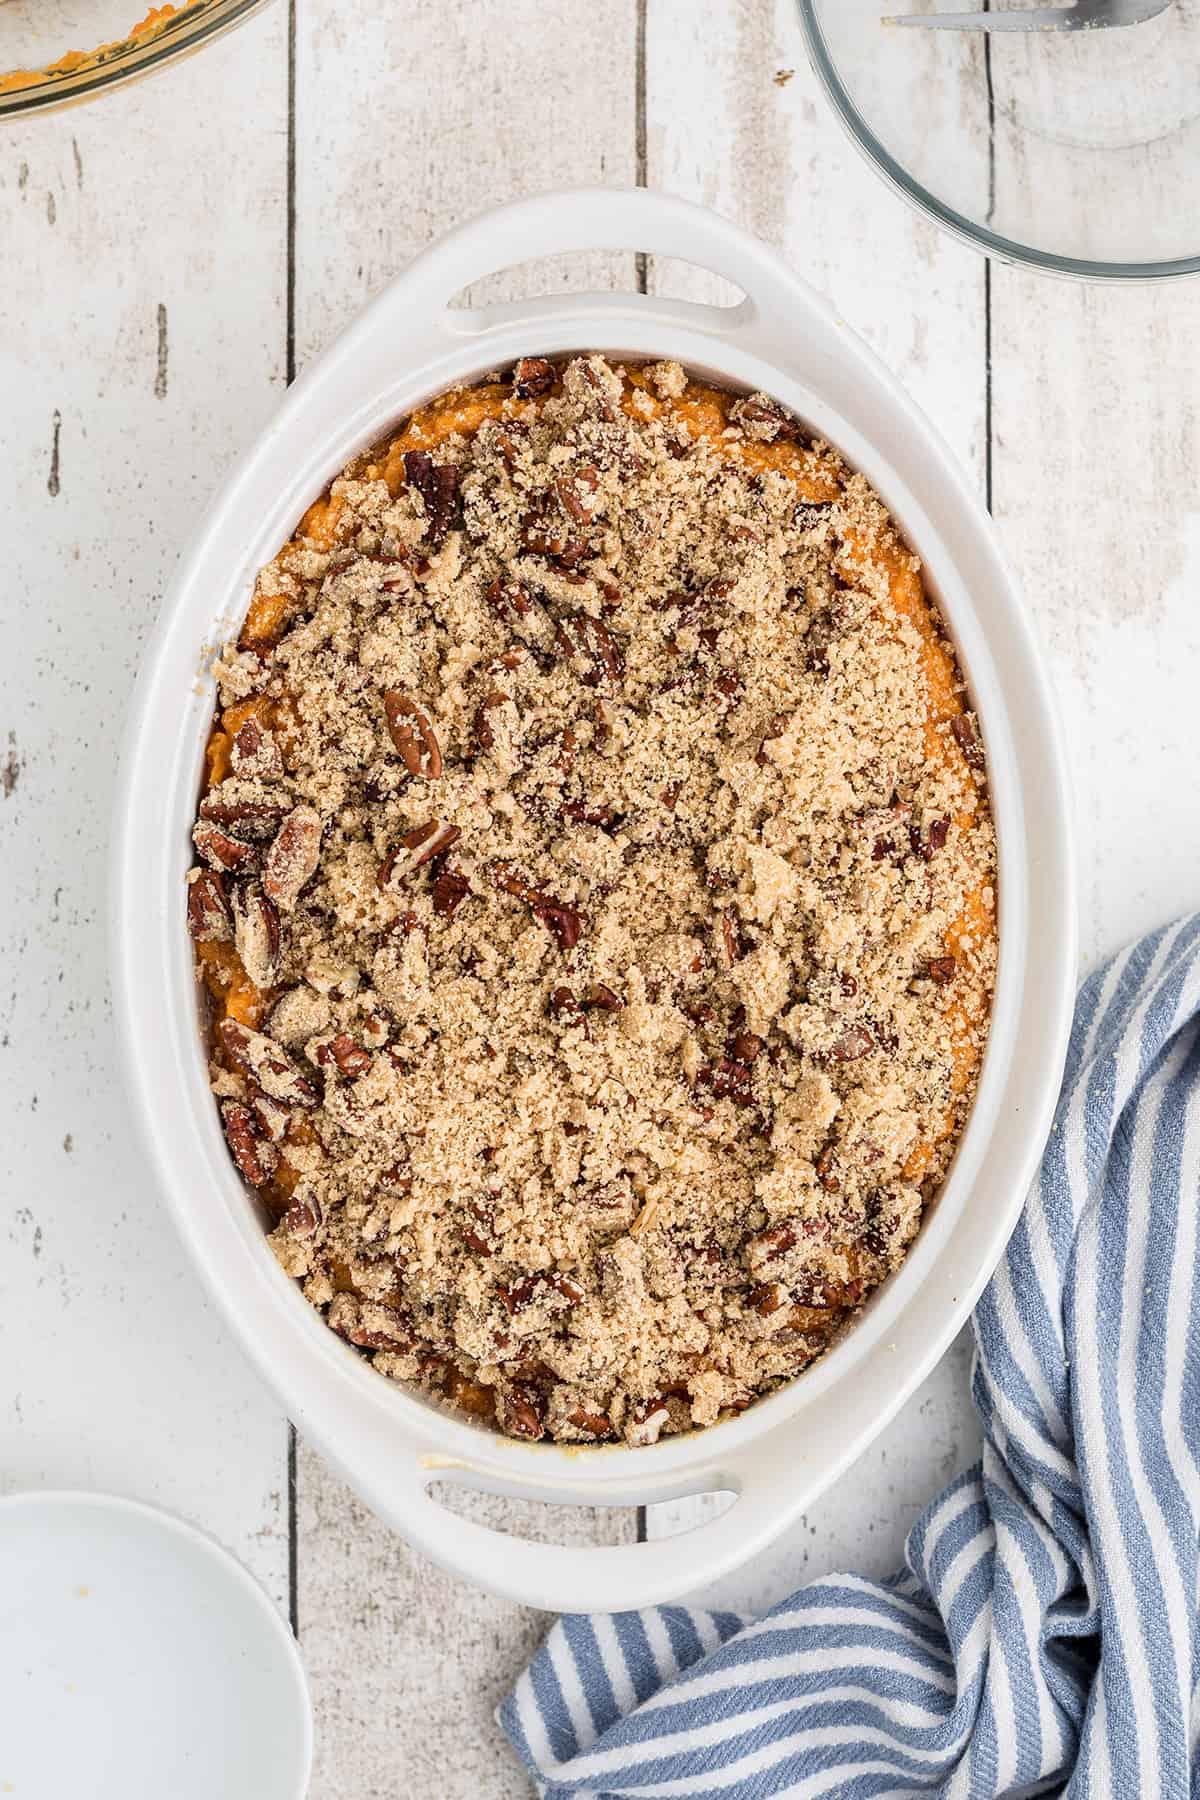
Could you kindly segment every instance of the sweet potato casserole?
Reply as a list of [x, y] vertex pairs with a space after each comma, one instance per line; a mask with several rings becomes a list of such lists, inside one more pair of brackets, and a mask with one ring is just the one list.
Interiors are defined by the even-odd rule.
[[671, 363], [623, 368], [590, 354], [558, 365], [539, 358], [431, 404], [336, 480], [260, 578], [242, 632], [218, 662], [220, 698], [195, 830], [187, 912], [212, 1019], [212, 1080], [234, 1162], [271, 1211], [275, 1254], [331, 1326], [387, 1376], [420, 1387], [519, 1438], [644, 1444], [740, 1410], [808, 1366], [907, 1251], [964, 1124], [986, 1038], [996, 945], [993, 841], [980, 744], [958, 670], [913, 558], [867, 483], [767, 396], [718, 392]]

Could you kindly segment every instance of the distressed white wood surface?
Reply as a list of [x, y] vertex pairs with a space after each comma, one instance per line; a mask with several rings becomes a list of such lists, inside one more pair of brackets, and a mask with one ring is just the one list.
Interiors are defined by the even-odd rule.
[[[1091, 957], [1200, 894], [1200, 838], [1194, 815], [1200, 506], [1194, 496], [1200, 386], [1200, 286], [1091, 293], [985, 265], [903, 209], [845, 142], [806, 71], [789, 0], [573, 0], [550, 15], [536, 0], [410, 0], [401, 8], [299, 0], [294, 29], [294, 231], [288, 235], [289, 19], [284, 5], [175, 71], [110, 100], [0, 135], [0, 468], [8, 493], [0, 698], [0, 1078], [5, 1134], [0, 1290], [0, 1486], [103, 1485], [163, 1502], [206, 1526], [246, 1560], [282, 1605], [293, 1591], [319, 1719], [314, 1800], [508, 1800], [527, 1792], [489, 1716], [546, 1621], [445, 1579], [367, 1515], [303, 1445], [289, 1507], [286, 1425], [202, 1301], [133, 1150], [114, 1065], [105, 986], [102, 893], [114, 746], [139, 646], [178, 545], [219, 473], [267, 415], [291, 362], [299, 367], [414, 250], [454, 219], [521, 192], [578, 182], [647, 180], [719, 206], [775, 241], [900, 372], [992, 499], [1058, 676], [1084, 831], [1085, 949]], [[789, 1538], [720, 1588], [724, 1604], [757, 1608], [813, 1573], [839, 1566], [886, 1573], [922, 1504], [974, 1451], [963, 1339], [893, 1425]], [[512, 275], [490, 290], [635, 281], [706, 293], [693, 273], [600, 257]], [[633, 1532], [632, 1514], [570, 1518], [474, 1499], [488, 1523], [594, 1541]], [[987, 144], [963, 138], [946, 95], [929, 115], [946, 151], [986, 180]], [[652, 1536], [698, 1516], [694, 1505], [647, 1521]]]
[[[281, 1603], [288, 1595], [286, 1424], [204, 1301], [139, 1155], [115, 1060], [107, 985], [106, 922], [107, 843], [117, 747], [140, 648], [183, 537], [219, 474], [276, 403], [283, 377], [286, 16], [276, 9], [166, 78], [24, 129], [0, 131], [0, 469], [5, 501], [0, 682], [0, 1093], [3, 1109], [0, 1305], [0, 1487], [97, 1487], [156, 1501], [204, 1526], [246, 1560]], [[211, 94], [220, 94], [229, 129], [213, 131]]]

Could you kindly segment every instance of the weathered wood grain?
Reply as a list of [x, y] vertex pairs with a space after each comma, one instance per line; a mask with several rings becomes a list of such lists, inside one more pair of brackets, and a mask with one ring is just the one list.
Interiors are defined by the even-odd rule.
[[1080, 835], [1084, 951], [1092, 960], [1135, 933], [1200, 900], [1200, 839], [1196, 807], [1197, 674], [1200, 669], [1200, 493], [1200, 290], [1194, 282], [1124, 289], [1091, 289], [997, 267], [993, 280], [994, 509], [1051, 659], [1066, 729]]
[[[492, 1715], [551, 1623], [547, 1616], [477, 1592], [442, 1573], [369, 1514], [311, 1452], [302, 1449], [299, 1475], [300, 1639], [317, 1708], [318, 1745], [311, 1800], [392, 1800], [399, 1794], [430, 1800], [515, 1800], [530, 1788]], [[455, 1490], [452, 1506], [496, 1530], [496, 1558], [503, 1558], [505, 1530], [544, 1541], [577, 1544], [630, 1541], [635, 1528], [632, 1513], [550, 1508]]]
[[[282, 1604], [287, 1599], [286, 1424], [203, 1299], [141, 1158], [118, 1075], [108, 996], [105, 935], [108, 828], [118, 749], [135, 663], [182, 541], [221, 472], [269, 414], [282, 384], [285, 13], [277, 8], [204, 55], [107, 100], [0, 132], [0, 458], [6, 494], [0, 672], [0, 1093], [3, 1097], [3, 1251], [0, 1258], [0, 1480], [6, 1488], [89, 1486], [142, 1496], [197, 1521], [244, 1558]], [[216, 96], [227, 127], [212, 128]]]
[[[600, 0], [553, 16], [536, 0], [414, 0], [399, 20], [394, 10], [352, 0], [335, 12], [302, 3], [298, 15], [296, 106], [296, 341], [299, 366], [431, 238], [488, 207], [532, 192], [592, 183], [622, 184], [636, 181], [636, 0]], [[633, 261], [600, 255], [526, 267], [478, 291], [474, 297], [510, 298], [567, 287], [604, 287], [632, 281]], [[513, 261], [520, 263], [522, 245], [512, 245]]]

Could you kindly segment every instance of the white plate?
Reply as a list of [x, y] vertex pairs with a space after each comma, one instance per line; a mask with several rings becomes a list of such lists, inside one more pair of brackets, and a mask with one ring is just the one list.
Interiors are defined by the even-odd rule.
[[259, 1586], [226, 1552], [193, 1528], [138, 1503], [100, 1495], [33, 1492], [0, 1500], [0, 1792], [25, 1800], [303, 1800], [313, 1752], [311, 1710], [303, 1668], [291, 1634]]

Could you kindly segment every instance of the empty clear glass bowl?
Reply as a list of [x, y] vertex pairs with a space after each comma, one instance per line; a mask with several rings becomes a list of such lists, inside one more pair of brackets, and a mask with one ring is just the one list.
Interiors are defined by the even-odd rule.
[[[1200, 271], [1200, 0], [1175, 0], [1165, 13], [1138, 26], [1079, 32], [984, 33], [971, 31], [897, 29], [882, 22], [888, 13], [951, 11], [951, 0], [798, 0], [801, 23], [815, 68], [844, 124], [884, 177], [922, 211], [992, 255], [1058, 273], [1093, 279], [1145, 279]], [[1005, 7], [1035, 4], [1040, 0], [1002, 0]]]

